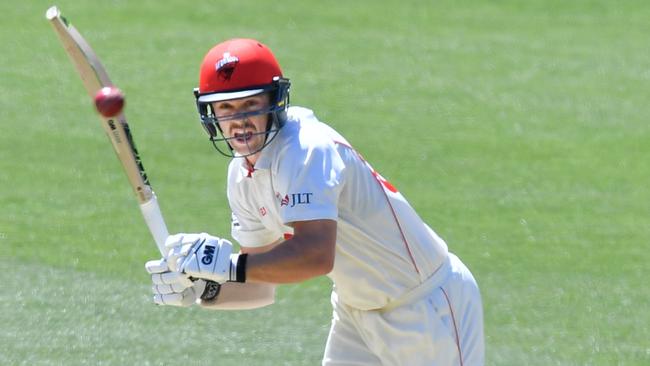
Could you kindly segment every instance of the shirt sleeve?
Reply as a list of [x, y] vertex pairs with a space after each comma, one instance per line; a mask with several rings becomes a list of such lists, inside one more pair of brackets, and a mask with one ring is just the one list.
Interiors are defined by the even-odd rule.
[[320, 140], [313, 143], [305, 143], [298, 148], [286, 151], [277, 168], [276, 176], [277, 186], [281, 195], [280, 212], [281, 221], [285, 224], [298, 221], [322, 219], [331, 219], [336, 220], [338, 216], [338, 199], [343, 183], [344, 163], [338, 152], [334, 143], [319, 136]]
[[236, 185], [229, 184], [228, 193], [228, 199], [230, 207], [232, 211], [231, 228], [231, 235], [242, 247], [261, 247], [270, 244], [280, 238], [279, 234], [264, 226], [262, 222], [252, 212], [247, 206], [249, 206], [246, 195], [235, 188], [232, 188]]
[[261, 222], [244, 212], [233, 207], [231, 230], [231, 235], [242, 247], [261, 247], [274, 242], [279, 238], [278, 234], [265, 227]]

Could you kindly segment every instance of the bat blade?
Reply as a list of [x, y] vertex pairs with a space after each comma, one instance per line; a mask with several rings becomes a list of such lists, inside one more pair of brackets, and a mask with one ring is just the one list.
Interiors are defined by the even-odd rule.
[[94, 97], [95, 93], [103, 87], [113, 85], [105, 69], [92, 49], [75, 27], [70, 24], [57, 7], [53, 6], [46, 11], [46, 18], [50, 21], [66, 52], [77, 70], [90, 97]]
[[[164, 242], [168, 235], [168, 231], [156, 198], [149, 182], [124, 113], [120, 113], [118, 116], [109, 118], [100, 117], [102, 126], [108, 137], [134, 191], [147, 226], [155, 241], [161, 254], [166, 257]], [[104, 67], [95, 53], [87, 42], [76, 29], [62, 15], [59, 9], [54, 6], [47, 10], [46, 17], [53, 27], [65, 50], [80, 76], [86, 90], [91, 98], [103, 87], [113, 85]]]

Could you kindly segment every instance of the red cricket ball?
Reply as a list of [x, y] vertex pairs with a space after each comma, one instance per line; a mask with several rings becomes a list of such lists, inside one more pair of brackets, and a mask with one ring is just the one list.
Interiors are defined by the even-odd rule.
[[121, 113], [125, 103], [124, 95], [118, 87], [108, 86], [99, 90], [96, 94], [94, 100], [97, 111], [103, 116], [107, 118], [114, 117]]

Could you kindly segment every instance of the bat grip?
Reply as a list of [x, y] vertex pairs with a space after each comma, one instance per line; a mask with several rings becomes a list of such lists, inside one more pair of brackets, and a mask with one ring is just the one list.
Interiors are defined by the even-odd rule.
[[169, 234], [156, 197], [153, 193], [150, 200], [144, 203], [140, 204], [140, 208], [145, 221], [152, 235], [163, 258], [166, 257], [167, 251], [165, 247], [165, 242]]

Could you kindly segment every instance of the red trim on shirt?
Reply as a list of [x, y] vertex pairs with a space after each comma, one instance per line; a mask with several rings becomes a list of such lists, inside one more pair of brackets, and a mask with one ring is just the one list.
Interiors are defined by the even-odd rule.
[[454, 329], [455, 335], [455, 340], [459, 356], [459, 361], [460, 366], [463, 366], [463, 360], [460, 343], [458, 330], [454, 313], [453, 309], [448, 296], [445, 290], [441, 287], [440, 288], [446, 299], [450, 312]]
[[245, 167], [247, 171], [247, 173], [246, 177], [248, 178], [252, 178], [252, 173], [256, 170], [253, 164], [251, 164], [247, 157], [244, 160]]
[[375, 180], [379, 185], [382, 192], [383, 192], [394, 219], [399, 231], [408, 254], [411, 260], [415, 270], [419, 274], [420, 272], [413, 255], [412, 254], [410, 247], [396, 213], [391, 203], [386, 190], [387, 189], [394, 193], [398, 192], [396, 188], [391, 184], [386, 181], [390, 186], [390, 188], [386, 187], [386, 184], [381, 181], [380, 178], [381, 176], [375, 171], [370, 166], [360, 153], [355, 150], [349, 145], [345, 143], [334, 140], [334, 144], [339, 144], [348, 148], [355, 152], [362, 162], [367, 166]]

